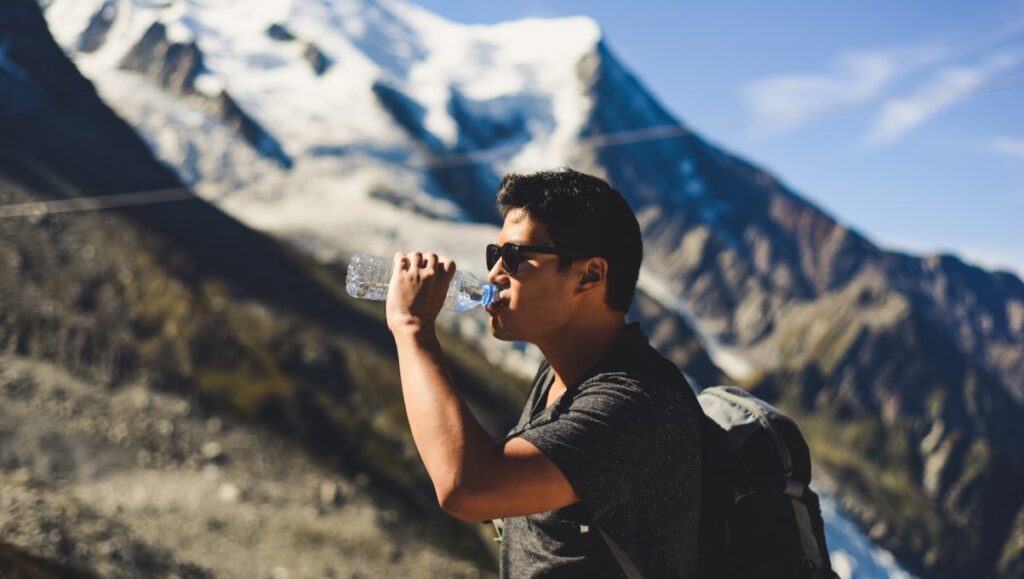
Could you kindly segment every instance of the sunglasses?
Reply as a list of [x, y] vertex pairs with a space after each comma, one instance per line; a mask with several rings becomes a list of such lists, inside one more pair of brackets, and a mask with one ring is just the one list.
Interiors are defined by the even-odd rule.
[[567, 250], [562, 250], [552, 246], [532, 246], [507, 243], [501, 246], [489, 244], [486, 249], [486, 257], [488, 272], [492, 269], [500, 258], [505, 272], [511, 275], [516, 273], [519, 265], [523, 258], [523, 253], [536, 253], [557, 255], [563, 257], [579, 257], [580, 253]]

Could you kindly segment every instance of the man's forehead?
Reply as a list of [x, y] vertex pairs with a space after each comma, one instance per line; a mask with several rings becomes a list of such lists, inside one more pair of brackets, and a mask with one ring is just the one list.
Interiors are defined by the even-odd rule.
[[533, 219], [522, 209], [513, 209], [508, 212], [498, 238], [498, 246], [507, 243], [514, 243], [522, 245], [551, 245], [550, 238], [544, 225]]

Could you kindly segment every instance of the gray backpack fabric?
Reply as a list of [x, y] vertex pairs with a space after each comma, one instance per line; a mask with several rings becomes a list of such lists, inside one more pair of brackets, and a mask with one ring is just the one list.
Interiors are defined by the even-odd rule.
[[704, 433], [705, 481], [701, 528], [701, 578], [784, 577], [798, 579], [838, 579], [832, 569], [824, 534], [824, 526], [818, 497], [810, 488], [811, 464], [808, 446], [796, 423], [773, 406], [740, 388], [732, 386], [716, 386], [702, 391], [697, 397], [707, 418]]
[[[773, 406], [740, 388], [729, 386], [716, 386], [702, 391], [698, 398], [706, 417], [703, 443], [705, 478], [700, 539], [700, 578], [705, 579], [739, 579], [773, 577], [796, 579], [838, 579], [831, 566], [824, 534], [824, 525], [817, 495], [810, 489], [811, 465], [808, 447], [796, 423]], [[642, 575], [627, 553], [602, 531], [610, 549], [629, 579], [642, 579]]]

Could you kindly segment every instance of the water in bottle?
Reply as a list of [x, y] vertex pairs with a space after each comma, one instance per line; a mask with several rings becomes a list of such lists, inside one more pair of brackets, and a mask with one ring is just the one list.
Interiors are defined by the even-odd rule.
[[[350, 261], [347, 269], [346, 288], [350, 296], [377, 301], [386, 301], [389, 284], [393, 268], [393, 260], [389, 258], [363, 255], [355, 255]], [[457, 270], [451, 282], [444, 304], [444, 309], [462, 312], [481, 306], [488, 306], [496, 299], [499, 289], [495, 285], [483, 282], [476, 276], [468, 272]]]

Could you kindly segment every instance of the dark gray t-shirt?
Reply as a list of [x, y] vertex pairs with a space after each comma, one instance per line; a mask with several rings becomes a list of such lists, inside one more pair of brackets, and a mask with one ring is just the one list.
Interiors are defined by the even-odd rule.
[[502, 442], [518, 436], [537, 446], [563, 473], [581, 500], [567, 507], [539, 514], [504, 519], [501, 552], [501, 577], [506, 578], [622, 578], [626, 577], [597, 528], [603, 529], [628, 553], [646, 579], [696, 577], [697, 535], [701, 497], [701, 461], [697, 399], [677, 367], [654, 350], [637, 323], [625, 326], [616, 341], [593, 367], [548, 408], [544, 407], [554, 376], [546, 362], [541, 364], [519, 422]]

